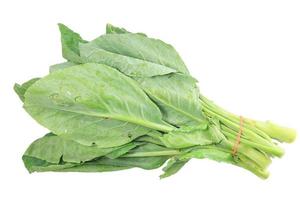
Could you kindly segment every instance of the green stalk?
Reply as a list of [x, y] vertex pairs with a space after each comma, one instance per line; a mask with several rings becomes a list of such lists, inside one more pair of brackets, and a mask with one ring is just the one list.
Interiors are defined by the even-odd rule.
[[[271, 163], [271, 159], [264, 154], [257, 150], [253, 148], [250, 148], [242, 144], [240, 144], [238, 150], [235, 161], [230, 163], [232, 164], [241, 167], [250, 171], [259, 177], [265, 179], [269, 176], [269, 171], [268, 173], [267, 168]], [[227, 140], [225, 143], [220, 143], [222, 149], [223, 147], [223, 151], [231, 153], [234, 142], [234, 141]]]
[[[269, 146], [272, 154], [276, 156], [281, 157], [284, 153], [284, 151], [279, 147], [272, 142], [271, 143], [271, 139], [269, 136], [270, 134], [266, 136], [261, 134], [267, 131], [262, 131], [255, 127], [254, 127], [253, 123], [260, 125], [266, 129], [265, 123], [263, 123], [259, 124], [259, 123], [252, 120], [249, 123], [249, 119], [245, 119], [244, 124], [244, 128], [243, 132], [242, 139], [247, 139], [247, 135], [251, 142], [265, 146]], [[221, 108], [219, 109], [212, 110], [212, 107], [217, 108], [211, 101], [210, 105], [211, 103], [211, 107], [206, 104], [210, 102], [210, 101], [202, 97], [205, 101], [201, 101], [205, 114], [206, 112], [209, 116], [213, 116], [218, 119], [229, 128], [230, 128], [234, 131], [238, 131], [239, 129], [239, 121], [240, 119], [236, 116], [232, 115], [234, 114], [228, 113], [228, 114], [231, 118], [232, 119], [228, 119], [219, 113], [223, 112]], [[295, 137], [295, 131], [290, 131], [291, 134], [286, 135], [290, 137], [285, 137], [285, 140], [290, 139]], [[265, 138], [257, 137], [259, 136], [255, 134], [260, 132], [260, 136], [262, 136]], [[274, 133], [283, 133], [279, 131], [274, 131], [273, 135], [274, 137]], [[281, 128], [282, 129], [277, 128], [279, 126], [275, 126], [277, 129], [275, 130], [284, 130]], [[247, 125], [247, 124], [251, 123], [251, 126]], [[261, 148], [265, 149], [264, 147]], [[287, 130], [287, 128], [284, 129]], [[250, 138], [249, 136], [250, 133]]]
[[[271, 142], [261, 137], [251, 130], [244, 127], [243, 132], [242, 138], [243, 137], [249, 138], [248, 139], [265, 145], [269, 145], [273, 146], [275, 145]], [[238, 124], [234, 123], [227, 119], [221, 116], [220, 116], [214, 112], [209, 110], [205, 110], [204, 112], [211, 116], [213, 116], [218, 119], [224, 124], [228, 127], [232, 129], [237, 132], [240, 128], [240, 124]]]
[[[268, 140], [270, 140], [270, 138], [276, 139], [283, 142], [288, 142], [290, 143], [294, 141], [296, 137], [296, 131], [293, 129], [285, 127], [280, 126], [269, 121], [263, 122], [254, 120], [247, 118], [245, 118], [244, 123], [245, 128], [250, 130], [258, 134]], [[239, 118], [239, 117], [223, 109], [212, 102], [205, 97], [201, 95], [200, 94], [200, 99], [201, 103], [205, 106], [206, 110], [214, 111], [217, 116], [220, 116], [225, 117], [236, 124], [239, 124], [240, 119]]]
[[[213, 111], [217, 116], [220, 116], [232, 122], [237, 125], [241, 124], [240, 123], [240, 117], [233, 114], [227, 111], [213, 103], [212, 101], [201, 95], [200, 98], [200, 100], [203, 106], [204, 106], [209, 110]], [[271, 139], [269, 135], [263, 131], [260, 130], [255, 127], [250, 123], [250, 124], [246, 122], [245, 124], [244, 122], [244, 127], [256, 133], [269, 141], [271, 141]]]
[[246, 157], [242, 156], [239, 157], [240, 161], [236, 163], [236, 165], [246, 169], [250, 171], [259, 177], [263, 179], [264, 179], [268, 178], [269, 174], [269, 173], [266, 169], [262, 169], [257, 166]]
[[[271, 159], [261, 152], [256, 149], [252, 147], [245, 146], [244, 144], [239, 144], [238, 148], [237, 157], [238, 158], [241, 156], [246, 157], [253, 162], [258, 166], [262, 168], [267, 168], [271, 162]], [[231, 153], [234, 145], [234, 140], [229, 139], [226, 141], [224, 141], [219, 144], [218, 147], [220, 147], [224, 149], [224, 151]]]
[[[256, 148], [261, 150], [267, 153], [280, 157], [284, 154], [284, 150], [279, 147], [273, 148], [275, 147], [263, 145], [258, 143], [247, 140], [248, 139], [241, 138], [240, 140], [242, 144], [244, 144], [250, 147]], [[223, 132], [225, 136], [230, 138], [234, 140], [236, 139], [236, 132], [232, 131], [232, 130], [225, 126], [221, 126], [223, 130], [221, 130], [222, 134]]]
[[[249, 148], [244, 146], [245, 145], [241, 145], [238, 152], [236, 157], [231, 160], [223, 160], [224, 162], [232, 164], [246, 169], [250, 171], [256, 175], [262, 178], [267, 178], [269, 174], [267, 170], [266, 169], [269, 165], [271, 163], [271, 159], [266, 156], [253, 148]], [[210, 146], [200, 146], [197, 148], [202, 149], [214, 149], [228, 153], [231, 153], [232, 151], [233, 142], [227, 141], [222, 144]]]
[[146, 157], [163, 156], [170, 156], [179, 155], [180, 153], [180, 151], [178, 150], [167, 150], [163, 151], [158, 151], [142, 152], [137, 152], [126, 154], [123, 156], [121, 157]]
[[[215, 109], [211, 107], [211, 106], [204, 103], [203, 102], [203, 107], [206, 112], [210, 112], [214, 114], [213, 115], [224, 120], [224, 123], [230, 124], [232, 126], [239, 127], [240, 123], [240, 117], [234, 116], [230, 116], [225, 114], [220, 110]], [[271, 142], [272, 140], [270, 136], [262, 131], [258, 129], [252, 125], [249, 125], [246, 121], [246, 124], [244, 119], [244, 129], [248, 129], [250, 131], [254, 132], [266, 140]]]
[[[268, 172], [266, 171], [266, 167], [270, 164], [271, 160], [258, 151], [252, 148], [249, 148], [245, 146], [241, 145], [239, 148], [239, 151], [237, 155], [237, 159], [227, 160], [223, 161], [237, 166], [242, 167], [250, 171], [258, 176], [262, 178], [266, 178], [268, 176]], [[136, 152], [127, 154], [122, 156], [123, 157], [142, 157], [165, 156], [175, 156], [186, 153], [183, 151], [173, 149], [169, 149], [171, 150], [158, 151], [142, 152]], [[214, 149], [228, 153], [231, 153], [232, 145], [233, 147], [233, 142], [227, 141], [225, 141], [221, 144], [204, 146], [199, 146], [195, 148], [200, 149]]]
[[296, 130], [289, 128], [277, 125], [270, 121], [263, 122], [261, 121], [257, 121], [249, 119], [246, 119], [246, 122], [251, 123], [256, 127], [261, 130], [262, 130], [268, 134], [271, 137], [279, 141], [283, 142], [292, 143], [296, 138]]

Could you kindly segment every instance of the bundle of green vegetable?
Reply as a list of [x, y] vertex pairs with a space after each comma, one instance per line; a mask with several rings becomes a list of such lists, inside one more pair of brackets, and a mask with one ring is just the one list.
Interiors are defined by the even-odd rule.
[[184, 63], [174, 48], [160, 40], [150, 38], [141, 33], [131, 33], [122, 28], [107, 25], [105, 34], [89, 42], [82, 39], [79, 35], [60, 23], [62, 50], [63, 57], [68, 61], [50, 67], [50, 74], [42, 78], [35, 78], [21, 85], [16, 84], [14, 88], [19, 97], [23, 101], [25, 110], [39, 123], [52, 132], [32, 143], [23, 155], [23, 160], [29, 172], [57, 171], [96, 172], [120, 170], [136, 167], [147, 169], [155, 169], [167, 162], [163, 169], [164, 173], [161, 177], [167, 177], [175, 173], [192, 158], [205, 158], [228, 163], [245, 168], [263, 179], [268, 177], [267, 167], [271, 162], [271, 157], [281, 157], [284, 152], [275, 142], [292, 142], [295, 138], [296, 134], [294, 130], [276, 125], [270, 122], [263, 122], [237, 116], [222, 109], [200, 94], [195, 79], [189, 73]]

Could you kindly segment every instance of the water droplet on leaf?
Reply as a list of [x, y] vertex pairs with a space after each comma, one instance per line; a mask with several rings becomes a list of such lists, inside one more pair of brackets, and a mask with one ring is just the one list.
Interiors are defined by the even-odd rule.
[[72, 106], [73, 104], [74, 103], [62, 98], [59, 94], [60, 93], [51, 93], [53, 94], [49, 95], [49, 97], [53, 103], [54, 104], [60, 106]]
[[50, 95], [49, 94], [49, 98], [53, 100], [53, 99], [57, 99], [59, 96], [59, 94], [58, 93], [54, 93]]

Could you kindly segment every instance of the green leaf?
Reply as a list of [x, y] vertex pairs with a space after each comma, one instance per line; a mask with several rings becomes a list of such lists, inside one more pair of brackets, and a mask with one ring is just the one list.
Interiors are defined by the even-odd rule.
[[167, 164], [163, 169], [164, 173], [161, 175], [160, 176], [161, 179], [164, 178], [168, 177], [177, 173], [189, 160], [177, 160], [175, 156], [174, 158], [170, 159]]
[[154, 131], [153, 129], [164, 131], [169, 131], [175, 129], [164, 122], [159, 109], [137, 85], [136, 82], [125, 76], [116, 70], [104, 65], [96, 64], [84, 64], [61, 70], [56, 71], [41, 79], [31, 86], [25, 94], [25, 100], [24, 107], [31, 116], [54, 133], [63, 137], [74, 140], [79, 143], [86, 145], [91, 145], [94, 143], [101, 147], [110, 147], [122, 145], [127, 143], [138, 137]]
[[169, 158], [166, 156], [157, 157], [159, 156], [154, 156], [152, 157], [140, 157], [124, 158], [120, 157], [120, 158], [113, 159], [105, 158], [101, 158], [99, 159], [94, 162], [95, 164], [106, 165], [119, 166], [133, 168], [131, 167], [136, 167], [149, 170], [158, 168], [163, 165], [163, 163]]
[[54, 163], [50, 163], [44, 160], [29, 156], [23, 155], [22, 159], [26, 168], [30, 173], [34, 172], [38, 172], [53, 171], [60, 170], [66, 168], [74, 167], [75, 166], [79, 164], [74, 163], [59, 163], [61, 164]]
[[94, 62], [108, 65], [116, 69], [138, 81], [147, 93], [158, 105], [162, 111], [164, 120], [177, 126], [188, 125], [194, 125], [204, 120], [199, 99], [199, 91], [195, 79], [189, 76], [184, 64], [179, 57], [175, 59], [177, 53], [173, 47], [169, 46], [161, 41], [148, 38], [134, 34], [114, 34], [112, 35], [104, 35], [88, 43], [80, 45], [80, 52], [83, 62]]
[[106, 26], [106, 34], [117, 34], [130, 33], [124, 28], [122, 28], [114, 26], [113, 25], [108, 23]]
[[62, 161], [64, 162], [81, 163], [99, 157], [106, 155], [122, 147], [106, 148], [101, 148], [97, 146], [85, 146], [75, 142], [71, 140], [67, 140], [53, 134], [47, 134], [47, 135], [33, 142], [28, 148], [24, 154], [26, 156], [32, 157], [46, 161], [54, 164], [58, 164]]
[[[94, 160], [94, 159], [102, 156], [115, 155], [119, 154], [121, 156], [120, 152], [125, 153], [137, 146], [132, 143], [127, 144], [123, 146], [111, 148], [100, 148], [96, 146], [85, 146], [80, 144], [73, 141], [64, 139], [51, 133], [35, 141], [30, 145], [26, 151], [23, 156], [23, 162], [30, 173], [36, 171], [40, 172], [47, 171], [77, 171], [81, 172], [96, 171], [112, 171], [116, 170], [125, 169], [124, 167], [103, 165], [98, 164], [96, 165], [92, 163], [86, 161]], [[131, 147], [130, 149], [127, 147]], [[125, 148], [127, 151], [125, 152]]]
[[146, 136], [142, 136], [136, 139], [136, 141], [145, 142], [159, 145], [163, 146], [163, 144], [159, 138], [158, 139], [158, 135], [157, 137], [152, 137], [148, 135], [144, 135]]
[[63, 57], [69, 61], [76, 63], [81, 63], [81, 58], [79, 52], [79, 43], [85, 43], [88, 41], [83, 40], [79, 34], [73, 31], [69, 28], [63, 24], [60, 23], [58, 24], [61, 35], [61, 39], [62, 51]]
[[[128, 31], [124, 28], [114, 26], [110, 24], [107, 24], [106, 27], [106, 34], [118, 34], [131, 33]], [[139, 35], [147, 37], [147, 35], [143, 33], [137, 33], [135, 34], [139, 34]]]
[[119, 148], [104, 156], [106, 156], [106, 157], [111, 159], [115, 159], [127, 153], [132, 149], [133, 149], [138, 146], [138, 144], [133, 142], [126, 144]]
[[[168, 156], [128, 157], [118, 157], [112, 158], [100, 157], [106, 153], [106, 156], [110, 155], [109, 150], [112, 153], [120, 150], [122, 151], [130, 145], [125, 145], [122, 147], [117, 148], [101, 149], [97, 147], [92, 147], [84, 146], [68, 140], [64, 140], [59, 137], [52, 134], [49, 134], [34, 142], [28, 149], [24, 155], [23, 158], [24, 163], [29, 172], [38, 171], [40, 172], [45, 171], [63, 171], [84, 172], [88, 172], [111, 171], [131, 168], [133, 167], [137, 167], [145, 169], [154, 169], [159, 167], [170, 157]], [[139, 152], [140, 153], [144, 153], [161, 151], [168, 149], [152, 144], [142, 144], [137, 146], [135, 144], [135, 149], [131, 150], [131, 154]], [[91, 161], [84, 161], [88, 157]], [[92, 157], [97, 159], [90, 159]]]
[[87, 162], [83, 164], [74, 166], [72, 167], [59, 169], [54, 171], [65, 172], [109, 172], [122, 170], [129, 169], [132, 167], [123, 166], [105, 165], [103, 165], [93, 161], [94, 162]]
[[192, 151], [181, 156], [180, 158], [183, 160], [194, 158], [201, 159], [206, 158], [220, 162], [234, 163], [234, 159], [231, 152], [226, 152], [221, 149], [214, 148], [214, 146], [210, 147], [212, 148], [200, 148]]
[[137, 167], [145, 169], [154, 169], [160, 167], [170, 156], [166, 155], [160, 156], [159, 155], [155, 156], [147, 156], [145, 155], [150, 155], [151, 153], [156, 152], [168, 151], [170, 149], [162, 147], [161, 146], [149, 143], [149, 144], [140, 145], [132, 150], [127, 154], [123, 157], [115, 158], [117, 159], [101, 158], [97, 159], [95, 162], [100, 164], [117, 166], [132, 167]]
[[159, 145], [152, 143], [146, 143], [142, 145], [141, 145], [136, 148], [133, 149], [123, 156], [124, 157], [142, 157], [165, 156], [171, 156], [180, 154], [180, 151], [176, 150], [177, 149], [168, 148], [164, 146]]
[[14, 90], [17, 94], [23, 103], [25, 99], [24, 95], [28, 88], [34, 83], [41, 78], [34, 78], [26, 82], [21, 85], [20, 85], [16, 83], [14, 86]]
[[73, 66], [77, 65], [77, 64], [70, 62], [62, 62], [64, 63], [54, 64], [56, 65], [51, 65], [49, 70], [50, 72], [51, 73], [55, 71], [67, 68]]
[[149, 77], [167, 74], [174, 72], [176, 72], [174, 69], [158, 64], [144, 60], [114, 53], [107, 51], [98, 47], [93, 43], [88, 43], [80, 45], [80, 52], [82, 59], [85, 63], [89, 62], [93, 62], [107, 65], [117, 69], [126, 75], [133, 77]]
[[95, 164], [94, 162], [86, 162], [81, 164], [69, 163], [65, 163], [63, 162], [58, 164], [52, 163], [36, 158], [28, 156], [23, 156], [22, 158], [25, 165], [25, 166], [30, 173], [35, 172], [45, 172], [49, 171], [60, 172], [103, 172], [114, 171], [128, 169], [131, 167], [112, 166], [108, 165]]
[[196, 125], [205, 121], [202, 112], [201, 105], [199, 99], [199, 92], [198, 88], [196, 84], [196, 80], [189, 76], [183, 74], [173, 73], [168, 75], [145, 78], [140, 78], [136, 79], [144, 90], [152, 99], [156, 103], [160, 109], [163, 115], [163, 119], [169, 123], [177, 126], [190, 125]]
[[159, 137], [166, 147], [173, 148], [184, 148], [196, 146], [201, 145], [207, 145], [220, 143], [223, 139], [225, 139], [221, 132], [215, 127], [208, 126], [207, 124], [203, 124], [198, 126], [183, 127], [179, 129], [175, 130], [172, 131]]
[[163, 41], [146, 37], [139, 34], [126, 33], [122, 34], [109, 34], [103, 35], [88, 43], [95, 46], [96, 48], [105, 50], [105, 51], [109, 52], [150, 62], [168, 67], [182, 73], [188, 74], [188, 71], [184, 63], [174, 48], [170, 45], [163, 42]]
[[206, 158], [220, 162], [224, 162], [228, 163], [235, 164], [235, 162], [231, 152], [225, 152], [224, 150], [216, 148], [214, 145], [210, 145], [212, 146], [204, 147], [196, 147], [196, 149], [189, 150], [187, 153], [183, 153], [177, 156], [172, 157], [168, 162], [167, 165], [163, 168], [164, 174], [161, 175], [160, 178], [165, 178], [175, 174], [176, 173], [191, 159], [194, 158], [201, 159]]

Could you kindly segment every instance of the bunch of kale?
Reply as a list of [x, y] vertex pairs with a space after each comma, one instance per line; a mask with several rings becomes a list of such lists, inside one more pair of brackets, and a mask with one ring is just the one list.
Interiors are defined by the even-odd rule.
[[21, 85], [16, 84], [14, 88], [24, 104], [25, 110], [39, 123], [49, 129], [50, 133], [32, 143], [24, 154], [23, 160], [29, 172], [58, 171], [94, 172], [121, 170], [136, 167], [147, 169], [155, 169], [167, 162], [163, 169], [164, 173], [161, 177], [166, 177], [175, 173], [192, 158], [205, 158], [228, 163], [242, 167], [263, 178], [268, 177], [267, 167], [270, 163], [273, 156], [281, 157], [284, 151], [273, 141], [292, 142], [296, 134], [294, 130], [276, 125], [270, 122], [262, 122], [244, 118], [241, 125], [241, 118], [228, 112], [217, 106], [200, 94], [195, 79], [189, 73], [184, 63], [174, 48], [160, 40], [150, 38], [141, 33], [131, 33], [122, 28], [107, 25], [105, 34], [89, 42], [82, 39], [79, 35], [60, 23], [62, 49], [63, 57], [68, 61], [50, 67], [50, 74], [42, 78], [35, 78]]

